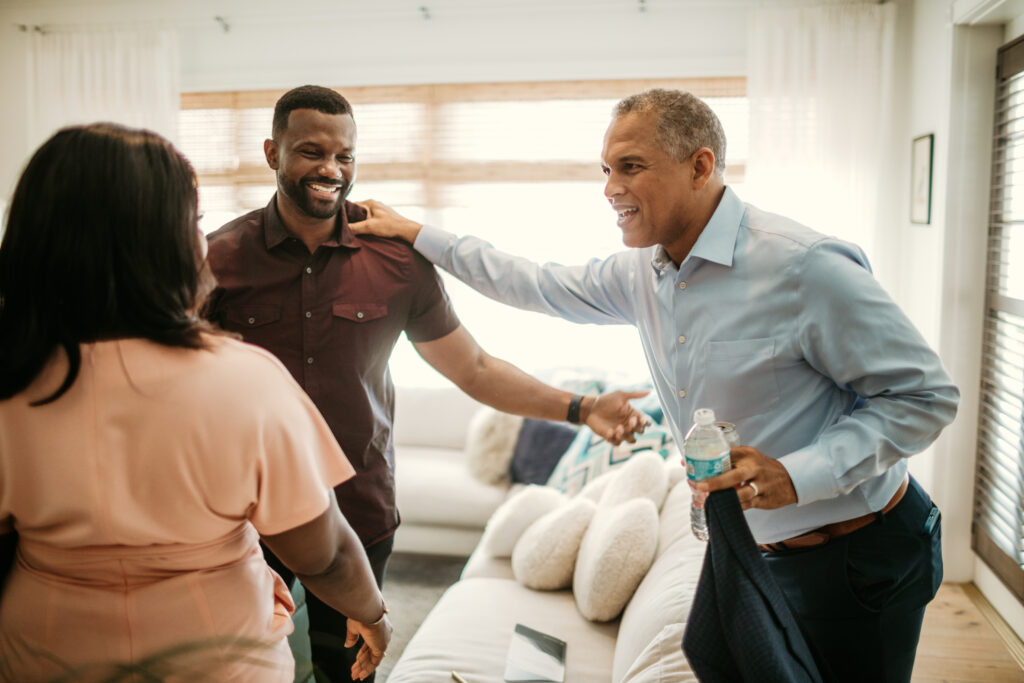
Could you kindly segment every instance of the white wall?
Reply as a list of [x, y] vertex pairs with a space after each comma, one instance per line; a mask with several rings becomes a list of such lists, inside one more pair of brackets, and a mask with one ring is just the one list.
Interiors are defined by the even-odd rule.
[[[14, 24], [127, 25], [140, 22], [174, 25], [181, 36], [183, 90], [280, 89], [304, 83], [344, 85], [523, 80], [544, 80], [744, 75], [747, 9], [759, 0], [647, 0], [648, 12], [640, 13], [634, 0], [382, 0], [338, 3], [325, 8], [304, 4], [286, 13], [270, 0], [137, 0], [7, 0], [0, 5], [0, 87], [8, 104], [0, 110], [0, 193], [7, 196], [27, 155], [25, 111], [16, 105], [26, 91], [25, 35]], [[879, 152], [879, 172], [891, 176], [892, 192], [883, 200], [891, 214], [891, 230], [876, 246], [879, 277], [941, 355], [964, 393], [958, 419], [930, 451], [911, 460], [911, 468], [944, 510], [944, 557], [949, 581], [975, 581], [1018, 630], [1024, 634], [1024, 611], [976, 560], [969, 546], [971, 482], [973, 478], [987, 192], [995, 48], [1024, 28], [1016, 0], [893, 0], [898, 6], [898, 127], [900, 142]], [[910, 141], [915, 135], [935, 133], [932, 224], [909, 223]], [[231, 28], [225, 33], [213, 16], [222, 16]], [[431, 6], [431, 19], [424, 19], [417, 7]]]

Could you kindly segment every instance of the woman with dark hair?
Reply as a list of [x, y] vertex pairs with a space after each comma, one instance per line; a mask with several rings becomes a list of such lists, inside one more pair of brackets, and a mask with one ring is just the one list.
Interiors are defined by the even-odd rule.
[[0, 681], [100, 680], [131, 669], [147, 680], [292, 681], [295, 670], [287, 642], [294, 605], [281, 579], [264, 563], [259, 538], [323, 600], [350, 616], [348, 641], [365, 640], [352, 676], [363, 679], [378, 665], [392, 630], [362, 546], [333, 501], [333, 488], [354, 473], [316, 408], [273, 355], [211, 329], [196, 313], [213, 283], [205, 262], [205, 239], [198, 229], [196, 178], [188, 161], [158, 134], [111, 124], [95, 124], [58, 131], [30, 160], [14, 192], [0, 249], [0, 543], [16, 544], [17, 554], [0, 596]]

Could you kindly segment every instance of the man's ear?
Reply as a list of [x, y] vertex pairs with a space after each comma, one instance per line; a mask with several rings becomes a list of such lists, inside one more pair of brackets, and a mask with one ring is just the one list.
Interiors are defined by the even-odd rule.
[[703, 189], [709, 180], [715, 174], [715, 156], [711, 149], [706, 147], [702, 147], [694, 153], [693, 180], [695, 189]]
[[265, 139], [264, 144], [264, 151], [267, 163], [270, 168], [276, 171], [279, 165], [278, 146], [274, 140], [270, 139]]

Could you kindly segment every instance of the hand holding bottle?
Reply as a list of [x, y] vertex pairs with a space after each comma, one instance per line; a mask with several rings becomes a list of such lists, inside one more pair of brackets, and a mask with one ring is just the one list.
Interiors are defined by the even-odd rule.
[[704, 494], [732, 487], [737, 488], [738, 497], [742, 508], [775, 509], [798, 502], [797, 493], [787, 470], [781, 462], [764, 454], [756, 448], [749, 446], [739, 446], [731, 449], [732, 470], [719, 475], [694, 483], [695, 491]]

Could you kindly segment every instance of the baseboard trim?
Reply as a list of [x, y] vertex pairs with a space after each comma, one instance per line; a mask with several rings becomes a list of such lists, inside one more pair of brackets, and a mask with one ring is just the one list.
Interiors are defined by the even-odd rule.
[[1009, 653], [1020, 667], [1024, 670], [1024, 644], [1015, 632], [1001, 616], [987, 599], [973, 583], [964, 583], [959, 585], [967, 596], [991, 625], [1006, 647]]

